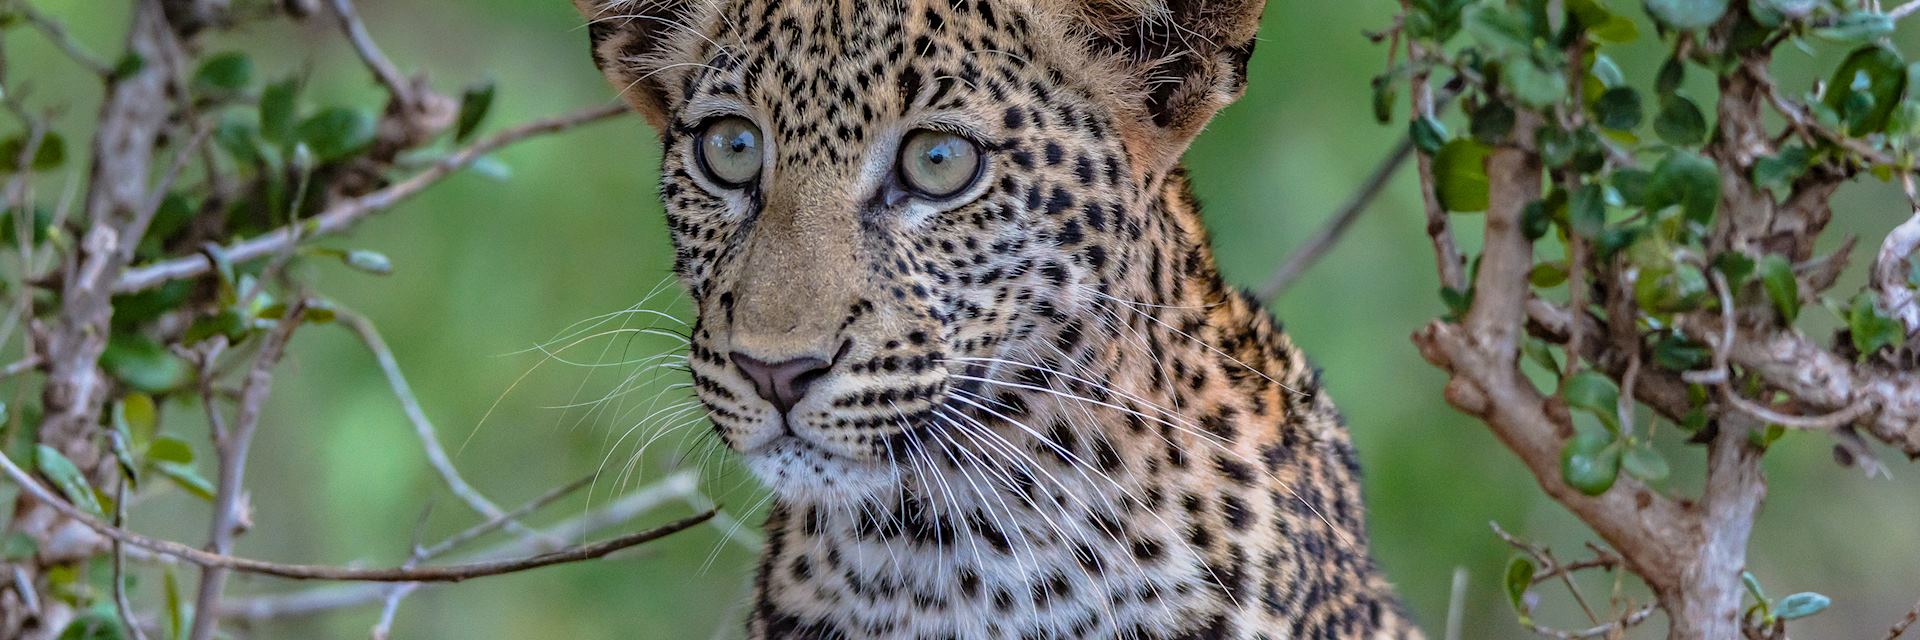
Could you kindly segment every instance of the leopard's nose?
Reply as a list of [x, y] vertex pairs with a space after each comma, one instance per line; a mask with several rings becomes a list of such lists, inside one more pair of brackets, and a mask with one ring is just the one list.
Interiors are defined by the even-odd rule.
[[831, 363], [823, 359], [812, 357], [802, 357], [776, 362], [767, 362], [736, 351], [730, 354], [731, 359], [750, 380], [759, 396], [771, 403], [783, 415], [802, 399], [811, 385], [829, 371]]

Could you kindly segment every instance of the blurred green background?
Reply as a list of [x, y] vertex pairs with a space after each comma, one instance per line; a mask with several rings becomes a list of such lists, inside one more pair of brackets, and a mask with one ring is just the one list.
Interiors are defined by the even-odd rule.
[[[656, 143], [638, 117], [515, 146], [499, 157], [513, 172], [505, 183], [469, 173], [324, 245], [380, 250], [395, 260], [395, 275], [380, 279], [326, 263], [303, 268], [321, 290], [376, 320], [467, 478], [502, 505], [512, 506], [566, 482], [603, 470], [592, 489], [543, 511], [538, 523], [570, 518], [684, 467], [701, 469], [700, 489], [751, 523], [763, 493], [694, 425], [659, 439], [630, 478], [621, 469], [659, 422], [642, 420], [657, 393], [663, 405], [686, 397], [670, 377], [623, 398], [622, 412], [556, 408], [602, 395], [633, 367], [585, 367], [671, 351], [673, 340], [618, 334], [581, 343], [560, 363], [526, 351], [582, 320], [633, 306], [667, 278], [670, 257], [655, 195]], [[1584, 557], [1585, 528], [1542, 496], [1533, 481], [1483, 427], [1448, 408], [1440, 398], [1441, 375], [1419, 358], [1406, 336], [1442, 311], [1412, 174], [1404, 171], [1338, 248], [1275, 304], [1276, 313], [1318, 362], [1351, 424], [1364, 461], [1377, 556], [1422, 621], [1439, 636], [1456, 567], [1468, 573], [1465, 638], [1526, 638], [1500, 594], [1498, 576], [1510, 551], [1489, 533], [1488, 521], [1557, 548], [1562, 558]], [[1397, 3], [1275, 1], [1268, 9], [1247, 97], [1224, 113], [1188, 155], [1225, 270], [1235, 282], [1254, 287], [1335, 209], [1405, 130], [1372, 121], [1368, 79], [1384, 67], [1387, 50], [1362, 35], [1389, 25]], [[343, 328], [303, 331], [281, 375], [249, 469], [256, 528], [238, 544], [242, 555], [294, 562], [398, 564], [415, 540], [435, 541], [476, 521], [438, 482], [371, 358]], [[423, 590], [405, 602], [394, 626], [396, 638], [735, 638], [754, 552], [710, 526], [604, 561]], [[1915, 468], [1889, 456], [1895, 480], [1870, 480], [1834, 465], [1825, 440], [1794, 433], [1768, 456], [1773, 491], [1754, 537], [1752, 569], [1776, 595], [1809, 589], [1834, 596], [1833, 609], [1794, 628], [1805, 638], [1876, 638], [1920, 596], [1920, 487]], [[381, 0], [360, 3], [375, 36], [403, 69], [427, 71], [443, 93], [490, 78], [501, 87], [493, 127], [609, 100], [611, 92], [590, 64], [580, 20], [565, 0]], [[267, 79], [310, 69], [314, 93], [328, 102], [378, 107], [379, 94], [327, 19], [300, 26], [274, 21], [211, 39], [208, 48], [249, 50]], [[7, 63], [40, 104], [72, 104], [57, 124], [84, 132], [100, 90], [35, 36], [16, 29], [6, 42]], [[134, 528], [195, 544], [204, 539], [208, 505], [175, 492], [144, 499], [131, 514]], [[117, 56], [125, 2], [43, 0], [94, 51]], [[1836, 225], [1872, 242], [1905, 215], [1893, 189], [1866, 184], [1843, 195]], [[250, 635], [265, 638], [365, 638], [379, 606], [259, 624]], [[1699, 451], [1663, 441], [1677, 468], [1670, 488], [1684, 493], [1699, 485]], [[1588, 627], [1562, 591], [1543, 589], [1543, 622]], [[234, 596], [297, 593], [316, 586], [246, 577], [231, 583]], [[1614, 54], [1631, 77], [1649, 78], [1660, 52], [1632, 46]], [[692, 512], [676, 502], [601, 535], [637, 530]], [[158, 604], [160, 571], [140, 568], [137, 601]], [[685, 300], [671, 287], [645, 306], [686, 318]], [[197, 407], [169, 406], [169, 428], [195, 432]], [[1809, 59], [1785, 52], [1781, 68], [1791, 87], [1811, 86], [1792, 73]], [[1596, 575], [1582, 585], [1602, 608], [1613, 581]], [[1477, 219], [1460, 216], [1458, 232], [1471, 243]], [[1713, 87], [1689, 87], [1704, 103]], [[1920, 43], [1910, 23], [1899, 38]], [[1629, 578], [1624, 594], [1645, 598]]]

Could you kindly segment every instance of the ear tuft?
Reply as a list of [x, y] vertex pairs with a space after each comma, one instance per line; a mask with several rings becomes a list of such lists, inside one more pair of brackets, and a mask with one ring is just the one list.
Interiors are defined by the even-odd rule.
[[596, 64], [622, 97], [658, 129], [666, 124], [669, 105], [667, 92], [671, 59], [692, 54], [686, 49], [701, 40], [696, 20], [697, 0], [574, 0], [575, 7], [586, 18], [591, 53]]

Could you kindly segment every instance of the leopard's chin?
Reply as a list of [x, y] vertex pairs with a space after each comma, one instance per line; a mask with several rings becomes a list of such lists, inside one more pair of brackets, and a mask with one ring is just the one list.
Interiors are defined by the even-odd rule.
[[784, 501], [801, 504], [856, 504], [885, 496], [900, 489], [903, 478], [899, 467], [885, 460], [860, 460], [830, 452], [801, 437], [789, 433], [743, 454], [748, 467]]

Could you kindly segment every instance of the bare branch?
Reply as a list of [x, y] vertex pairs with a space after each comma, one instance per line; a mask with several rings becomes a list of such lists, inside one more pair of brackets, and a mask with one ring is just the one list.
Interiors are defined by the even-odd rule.
[[374, 582], [454, 582], [520, 572], [550, 566], [596, 559], [700, 525], [713, 517], [714, 511], [704, 512], [652, 529], [596, 543], [576, 546], [548, 553], [507, 560], [414, 568], [366, 568], [276, 563], [209, 552], [176, 542], [154, 538], [115, 527], [103, 522], [74, 506], [37, 481], [1, 451], [0, 470], [37, 501], [48, 505], [64, 516], [108, 538], [175, 557], [196, 565], [297, 580], [320, 580]]
[[[327, 210], [301, 222], [303, 229], [297, 230], [284, 227], [264, 235], [224, 247], [223, 251], [233, 262], [243, 262], [270, 256], [304, 239], [340, 232], [369, 216], [397, 205], [491, 152], [529, 138], [560, 131], [617, 116], [628, 111], [624, 105], [610, 104], [586, 108], [563, 115], [530, 122], [495, 134], [460, 150], [405, 180], [375, 192], [338, 203]], [[213, 266], [205, 256], [196, 255], [166, 261], [130, 270], [120, 277], [112, 290], [117, 294], [137, 292], [177, 280], [195, 277], [209, 272]]]
[[[1906, 632], [1916, 621], [1920, 621], [1920, 602], [1917, 602], [1905, 615], [1904, 617], [1890, 628], [1885, 640], [1896, 640], [1903, 636]], [[1920, 0], [1916, 0], [1908, 6], [1920, 5]]]
[[1362, 184], [1336, 212], [1319, 232], [1291, 254], [1258, 291], [1257, 296], [1264, 301], [1271, 301], [1284, 291], [1335, 245], [1384, 188], [1393, 176], [1412, 154], [1413, 146], [1410, 138], [1404, 137], [1375, 168]]
[[[146, 640], [145, 634], [137, 620], [126, 591], [125, 570], [126, 555], [124, 543], [116, 540], [111, 545], [112, 581], [112, 588], [116, 612], [120, 619], [123, 628], [132, 640]], [[114, 499], [115, 509], [113, 525], [117, 527], [125, 527], [127, 500], [126, 490], [127, 480], [123, 478], [118, 481]]]
[[340, 20], [342, 30], [363, 62], [391, 94], [394, 100], [404, 105], [413, 103], [411, 87], [397, 67], [383, 54], [369, 33], [350, 0], [331, 0], [331, 6]]
[[1656, 606], [1649, 604], [1629, 613], [1614, 621], [1583, 630], [1575, 631], [1566, 631], [1547, 628], [1536, 624], [1529, 624], [1530, 629], [1540, 636], [1557, 640], [1582, 640], [1598, 638], [1612, 638], [1628, 629], [1641, 624], [1650, 617]]
[[[379, 602], [385, 597], [388, 587], [384, 585], [358, 584], [326, 587], [289, 594], [260, 597], [224, 604], [220, 616], [254, 621], [311, 615]], [[696, 477], [691, 471], [682, 471], [654, 483], [645, 489], [628, 494], [607, 505], [548, 528], [556, 536], [566, 539], [578, 539], [605, 528], [621, 524], [668, 503], [684, 499], [696, 491]], [[475, 555], [477, 559], [509, 558], [544, 551], [530, 541], [517, 539]], [[469, 540], [480, 535], [471, 528], [429, 549], [429, 557], [436, 557], [461, 540]]]
[[338, 320], [354, 332], [374, 356], [392, 391], [410, 422], [430, 464], [451, 492], [477, 513], [490, 521], [501, 521], [504, 526], [520, 535], [540, 538], [548, 545], [557, 547], [564, 543], [540, 533], [514, 520], [467, 482], [460, 474], [438, 439], [437, 431], [411, 389], [392, 352], [371, 322], [363, 316], [342, 309], [335, 312]]
[[1871, 284], [1889, 313], [1903, 324], [1909, 336], [1920, 332], [1920, 298], [1909, 279], [1909, 264], [1920, 247], [1920, 204], [1909, 219], [1892, 230], [1884, 240], [1873, 267]]
[[49, 40], [67, 56], [96, 75], [104, 77], [113, 74], [113, 68], [105, 61], [87, 50], [69, 33], [61, 22], [41, 13], [26, 0], [15, 0], [13, 7], [25, 20], [44, 33]]
[[[263, 407], [271, 389], [272, 370], [282, 358], [294, 332], [303, 322], [308, 302], [304, 299], [296, 299], [273, 330], [268, 332], [242, 387], [241, 398], [232, 428], [215, 441], [218, 457], [218, 482], [208, 549], [215, 554], [231, 553], [234, 539], [246, 518], [241, 512], [248, 510], [243, 497], [244, 474], [251, 443], [259, 423]], [[195, 609], [199, 611], [214, 611], [224, 587], [227, 571], [224, 567], [208, 566], [203, 568]], [[217, 622], [217, 616], [196, 616], [189, 635], [190, 640], [204, 640], [211, 637]]]

